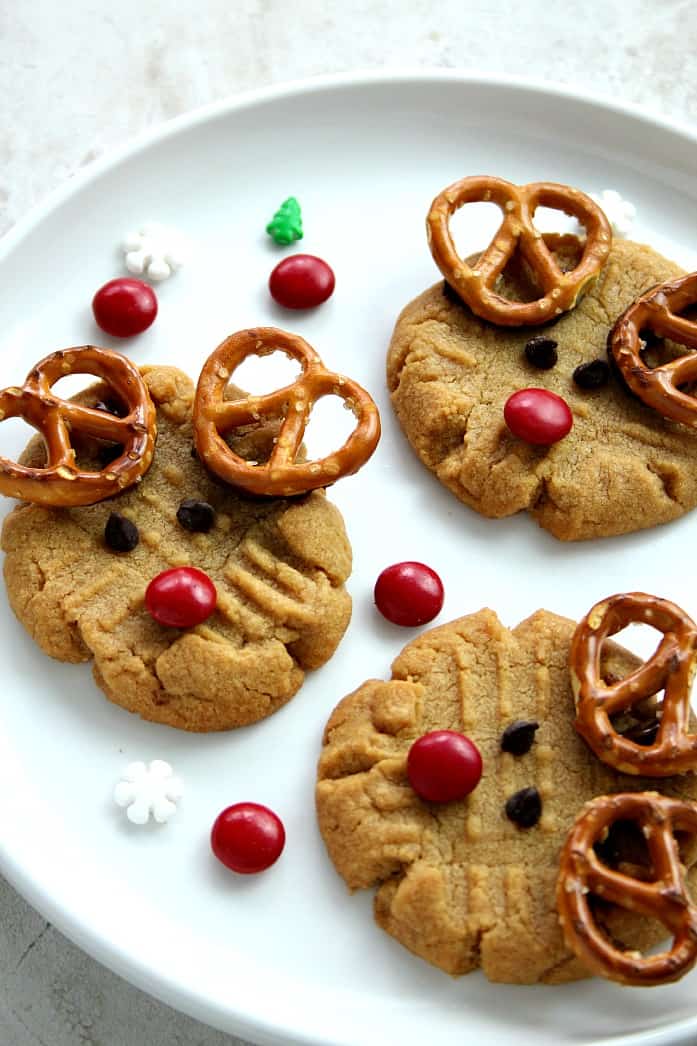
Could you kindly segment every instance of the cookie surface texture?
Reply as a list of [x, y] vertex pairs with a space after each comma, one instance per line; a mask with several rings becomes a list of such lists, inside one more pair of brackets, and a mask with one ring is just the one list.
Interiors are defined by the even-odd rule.
[[[489, 980], [514, 983], [559, 983], [589, 976], [580, 961], [565, 947], [554, 902], [560, 852], [568, 831], [586, 801], [606, 793], [651, 790], [694, 800], [697, 786], [694, 775], [657, 781], [620, 774], [600, 764], [573, 729], [574, 702], [569, 680], [568, 653], [575, 622], [541, 610], [510, 631], [487, 609], [426, 632], [407, 646], [394, 662], [390, 682], [369, 680], [336, 707], [327, 725], [319, 764], [316, 800], [319, 825], [331, 860], [351, 890], [377, 887], [374, 908], [376, 922], [415, 954], [453, 975], [465, 974], [481, 966]], [[461, 801], [438, 804], [420, 800], [407, 781], [407, 752], [417, 737], [440, 728], [463, 732], [476, 744], [483, 758], [483, 776], [474, 791]], [[657, 942], [653, 925], [635, 914], [607, 906], [598, 916], [607, 931], [630, 948], [644, 949]], [[509, 797], [526, 788], [537, 788], [542, 806], [540, 821], [528, 828], [520, 828], [504, 814]], [[540, 724], [529, 752], [517, 756], [500, 748], [503, 731], [516, 720], [535, 720]], [[607, 670], [620, 677], [636, 666], [638, 660], [614, 644], [608, 644]], [[694, 887], [696, 853], [683, 854]]]
[[[153, 464], [139, 485], [117, 498], [79, 509], [50, 509], [20, 504], [6, 517], [2, 533], [7, 591], [15, 614], [45, 653], [69, 663], [93, 660], [94, 678], [109, 699], [146, 719], [193, 731], [221, 730], [251, 723], [270, 714], [296, 694], [307, 670], [323, 664], [333, 653], [350, 620], [351, 602], [343, 584], [351, 570], [351, 550], [340, 513], [319, 491], [297, 499], [251, 499], [212, 479], [192, 454], [191, 409], [194, 389], [190, 379], [172, 367], [152, 367], [142, 371], [158, 414], [158, 436]], [[142, 601], [151, 578], [172, 566], [194, 566], [208, 573], [218, 592], [217, 611], [201, 625], [183, 630], [162, 627], [149, 616]], [[135, 522], [141, 539], [131, 552], [112, 552], [104, 542], [105, 523], [113, 511]], [[177, 522], [177, 509], [184, 499], [209, 502], [216, 512], [214, 527], [208, 533], [193, 533]], [[254, 439], [271, 441], [269, 432], [245, 437], [249, 446], [238, 445], [238, 452], [255, 456]], [[39, 440], [28, 446], [24, 460], [40, 460], [43, 450]], [[91, 402], [99, 393], [98, 388], [81, 394]]]
[[[425, 292], [402, 310], [388, 352], [387, 372], [392, 401], [405, 435], [422, 461], [460, 500], [483, 515], [497, 519], [526, 509], [540, 525], [561, 540], [579, 540], [630, 532], [674, 519], [697, 506], [697, 432], [666, 420], [627, 393], [614, 376], [601, 388], [583, 390], [571, 378], [576, 367], [597, 359], [606, 360], [606, 339], [611, 326], [638, 294], [659, 283], [682, 274], [682, 270], [647, 247], [623, 240], [615, 244], [595, 286], [574, 309], [549, 326], [514, 329], [498, 328], [477, 318], [464, 306], [445, 293], [442, 281]], [[572, 409], [573, 427], [569, 435], [550, 447], [533, 446], [513, 437], [503, 420], [503, 406], [513, 392], [526, 387], [545, 388], [563, 397]], [[526, 359], [524, 349], [529, 339], [540, 335], [557, 341], [558, 362], [549, 370], [536, 369]], [[517, 291], [524, 287], [524, 273], [508, 274]]]

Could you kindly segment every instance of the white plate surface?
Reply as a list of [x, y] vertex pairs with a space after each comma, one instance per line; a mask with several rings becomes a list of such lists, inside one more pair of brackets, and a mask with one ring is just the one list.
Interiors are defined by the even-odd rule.
[[[0, 386], [20, 381], [34, 361], [56, 348], [93, 341], [122, 349], [140, 363], [176, 363], [195, 377], [206, 357], [225, 335], [244, 326], [274, 324], [304, 335], [333, 368], [348, 373], [370, 389], [382, 411], [384, 437], [371, 463], [330, 493], [344, 513], [355, 554], [353, 623], [331, 663], [308, 678], [300, 693], [270, 720], [236, 732], [198, 737], [141, 721], [104, 700], [87, 667], [57, 664], [42, 656], [3, 602], [0, 606], [3, 706], [0, 728], [0, 867], [31, 902], [85, 949], [139, 986], [203, 1020], [261, 1043], [400, 1044], [481, 1042], [519, 1046], [607, 1041], [642, 1044], [693, 1042], [697, 1033], [697, 973], [670, 987], [641, 992], [594, 981], [554, 989], [493, 986], [478, 974], [454, 981], [409, 954], [373, 925], [368, 892], [350, 897], [326, 857], [313, 817], [313, 783], [322, 727], [335, 703], [366, 678], [389, 676], [390, 661], [415, 632], [387, 625], [372, 607], [372, 584], [384, 565], [402, 559], [422, 559], [440, 572], [447, 590], [441, 623], [489, 604], [511, 626], [540, 606], [577, 618], [602, 596], [628, 587], [667, 595], [697, 615], [690, 560], [697, 516], [629, 537], [567, 546], [552, 539], [527, 517], [486, 522], [460, 504], [418, 463], [398, 430], [385, 390], [384, 354], [399, 308], [439, 277], [424, 240], [424, 215], [435, 192], [464, 174], [491, 172], [518, 182], [542, 179], [573, 183], [592, 191], [615, 187], [638, 206], [637, 234], [689, 268], [697, 268], [697, 140], [688, 133], [604, 103], [541, 87], [436, 74], [339, 78], [266, 91], [180, 121], [80, 177], [4, 239], [0, 252]], [[197, 245], [196, 259], [158, 290], [161, 312], [152, 330], [130, 342], [110, 341], [93, 326], [89, 305], [96, 287], [121, 272], [116, 246], [125, 231], [148, 218], [177, 225]], [[221, 808], [244, 798], [269, 804], [285, 820], [287, 849], [275, 867], [259, 877], [235, 878], [209, 855], [207, 833]], [[180, 813], [168, 825], [136, 830], [110, 801], [113, 784], [129, 760], [166, 758], [186, 782]], [[334, 298], [312, 313], [286, 313], [272, 305], [265, 284], [275, 261], [296, 249], [326, 257], [338, 275]], [[306, 233], [302, 243], [279, 252], [263, 233], [278, 203], [292, 193], [302, 201]], [[9, 422], [2, 452], [19, 447], [22, 435]]]

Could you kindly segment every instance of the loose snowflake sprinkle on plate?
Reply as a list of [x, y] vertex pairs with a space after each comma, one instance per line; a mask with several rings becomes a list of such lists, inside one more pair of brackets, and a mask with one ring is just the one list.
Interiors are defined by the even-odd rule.
[[173, 774], [173, 770], [169, 763], [161, 760], [153, 760], [147, 765], [141, 761], [131, 763], [127, 766], [114, 790], [114, 799], [118, 806], [126, 807], [126, 815], [131, 822], [138, 825], [147, 824], [151, 815], [156, 822], [165, 823], [173, 816], [177, 809], [176, 802], [182, 797], [183, 791], [181, 780]]
[[147, 222], [138, 229], [127, 234], [122, 244], [122, 249], [125, 254], [125, 264], [129, 272], [138, 275], [143, 275], [154, 281], [161, 281], [168, 278], [184, 264], [187, 251], [186, 241], [178, 230], [155, 222]]

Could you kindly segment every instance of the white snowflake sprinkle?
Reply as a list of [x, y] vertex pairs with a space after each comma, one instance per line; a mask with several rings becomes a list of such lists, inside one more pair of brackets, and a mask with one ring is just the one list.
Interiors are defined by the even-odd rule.
[[176, 811], [176, 801], [181, 798], [183, 792], [181, 780], [174, 775], [171, 765], [162, 760], [152, 760], [148, 766], [143, 762], [133, 762], [127, 766], [114, 790], [114, 801], [121, 807], [125, 807], [128, 819], [134, 824], [142, 825], [147, 823], [151, 814], [157, 823], [166, 823]]
[[155, 222], [147, 222], [137, 230], [129, 233], [124, 239], [122, 246], [125, 256], [125, 262], [127, 270], [136, 275], [144, 275], [155, 282], [165, 280], [184, 264], [187, 252], [186, 240], [178, 230]]
[[604, 212], [611, 226], [614, 235], [620, 238], [626, 238], [631, 234], [636, 213], [636, 206], [629, 201], [624, 199], [617, 191], [607, 189], [598, 194], [594, 193], [589, 194], [594, 201]]

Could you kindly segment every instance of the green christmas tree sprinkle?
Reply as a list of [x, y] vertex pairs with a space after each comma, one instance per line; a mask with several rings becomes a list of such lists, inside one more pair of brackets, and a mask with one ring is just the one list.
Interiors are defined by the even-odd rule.
[[289, 197], [282, 204], [266, 227], [266, 231], [278, 245], [287, 245], [303, 237], [301, 209], [296, 197]]

